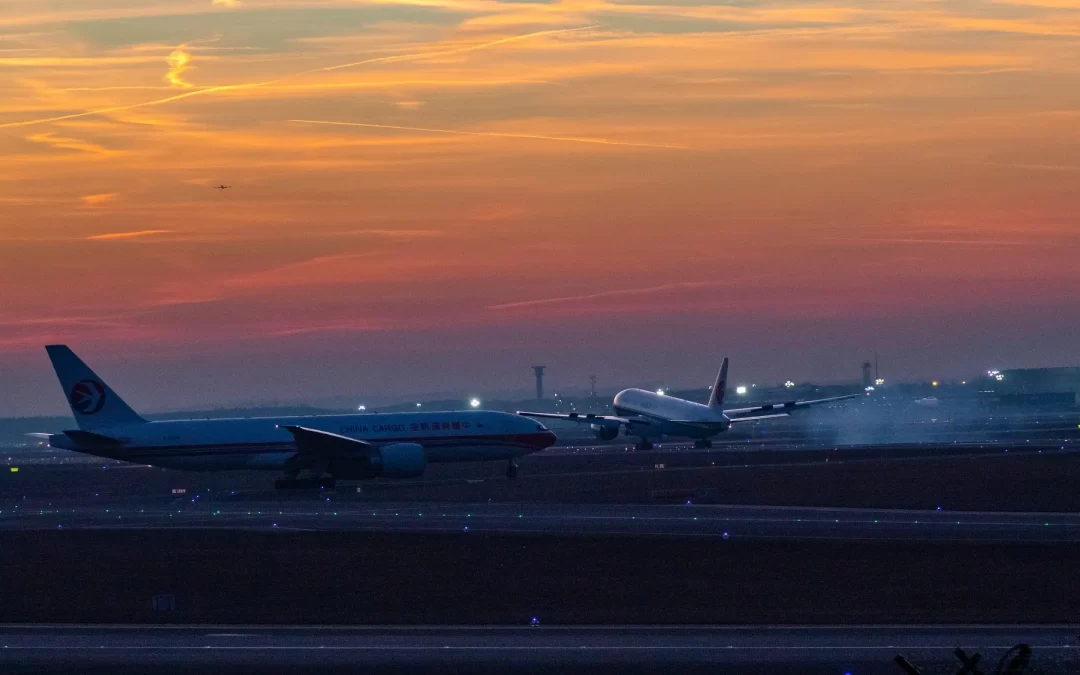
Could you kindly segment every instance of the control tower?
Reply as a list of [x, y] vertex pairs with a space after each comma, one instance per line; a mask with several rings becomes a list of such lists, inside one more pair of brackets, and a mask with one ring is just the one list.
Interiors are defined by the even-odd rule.
[[536, 396], [537, 400], [543, 400], [543, 377], [546, 366], [542, 365], [537, 366], [532, 366], [535, 374], [536, 382]]

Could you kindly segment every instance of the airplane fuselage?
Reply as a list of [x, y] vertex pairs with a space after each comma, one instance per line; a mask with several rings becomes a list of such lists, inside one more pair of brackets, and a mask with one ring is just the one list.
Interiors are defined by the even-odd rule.
[[675, 397], [663, 395], [641, 389], [631, 388], [620, 392], [614, 397], [613, 406], [615, 414], [620, 416], [648, 418], [653, 423], [648, 428], [646, 436], [654, 438], [665, 435], [678, 436], [696, 439], [708, 439], [728, 429], [731, 421], [721, 410]]
[[476, 461], [513, 459], [548, 447], [556, 441], [554, 435], [539, 423], [516, 415], [490, 411], [461, 411], [457, 412], [393, 413], [167, 421], [158, 421], [93, 429], [94, 434], [120, 442], [99, 441], [76, 432], [49, 435], [50, 446], [124, 461], [183, 470], [282, 470], [297, 451], [294, 437], [283, 426], [291, 425], [301, 426], [383, 446], [398, 443], [422, 444], [428, 462]]

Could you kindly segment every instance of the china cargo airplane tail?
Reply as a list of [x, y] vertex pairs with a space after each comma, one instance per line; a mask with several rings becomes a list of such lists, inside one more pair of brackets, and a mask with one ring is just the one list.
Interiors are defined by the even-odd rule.
[[725, 393], [728, 368], [728, 358], [725, 357], [712, 390], [708, 401], [708, 407], [722, 410]]
[[147, 421], [136, 413], [99, 377], [65, 345], [49, 345], [46, 349], [80, 430], [90, 430], [141, 423]]

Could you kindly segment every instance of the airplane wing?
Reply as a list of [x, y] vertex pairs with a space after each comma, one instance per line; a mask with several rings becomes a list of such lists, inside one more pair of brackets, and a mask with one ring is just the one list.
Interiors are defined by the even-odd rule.
[[730, 419], [730, 424], [759, 421], [761, 420], [772, 419], [791, 416], [787, 413], [780, 413], [778, 414], [774, 414], [754, 416], [740, 417]]
[[783, 403], [736, 409], [725, 410], [724, 414], [728, 416], [733, 423], [749, 418], [755, 418], [759, 419], [765, 416], [785, 416], [796, 410], [816, 405], [847, 400], [861, 396], [861, 394], [851, 394], [842, 396], [806, 401], [792, 401]]
[[298, 451], [302, 454], [312, 454], [326, 456], [337, 456], [351, 454], [361, 451], [370, 453], [376, 451], [377, 447], [371, 443], [328, 432], [295, 425], [280, 425], [280, 427], [289, 431], [293, 436], [296, 442]]
[[591, 414], [571, 413], [565, 414], [517, 411], [517, 415], [533, 418], [558, 419], [580, 423], [593, 424], [618, 424], [627, 426], [638, 425], [650, 425], [654, 423], [646, 418], [636, 417], [625, 417]]

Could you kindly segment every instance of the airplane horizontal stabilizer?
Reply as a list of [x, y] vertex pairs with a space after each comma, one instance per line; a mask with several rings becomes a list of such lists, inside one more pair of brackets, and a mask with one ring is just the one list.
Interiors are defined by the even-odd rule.
[[123, 439], [114, 437], [99, 433], [82, 430], [65, 430], [63, 433], [78, 444], [91, 445], [91, 444], [106, 445], [121, 445], [127, 442]]

